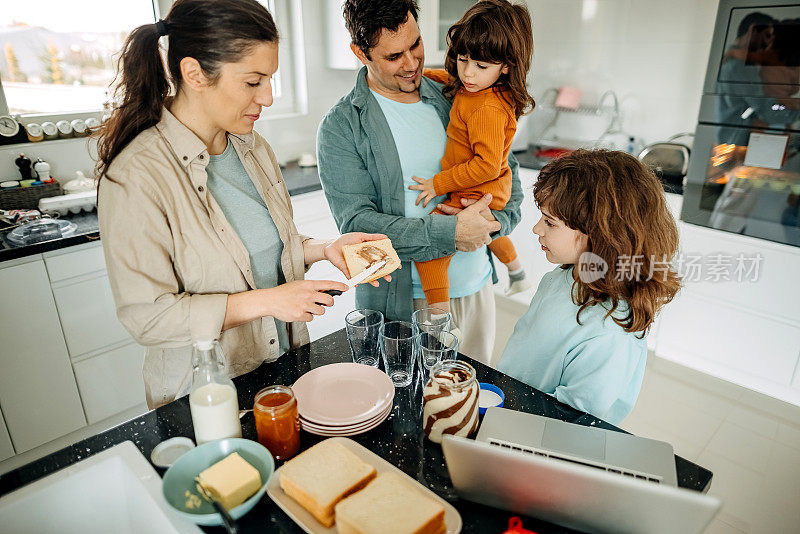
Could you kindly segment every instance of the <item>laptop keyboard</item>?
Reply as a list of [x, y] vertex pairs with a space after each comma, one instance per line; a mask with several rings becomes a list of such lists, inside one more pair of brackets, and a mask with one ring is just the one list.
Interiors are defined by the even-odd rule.
[[493, 438], [489, 438], [486, 443], [506, 449], [537, 456], [542, 456], [598, 469], [611, 473], [656, 483], [662, 483], [663, 478], [657, 476], [620, 467], [608, 465], [581, 458], [572, 457], [568, 455], [560, 454], [545, 450]]

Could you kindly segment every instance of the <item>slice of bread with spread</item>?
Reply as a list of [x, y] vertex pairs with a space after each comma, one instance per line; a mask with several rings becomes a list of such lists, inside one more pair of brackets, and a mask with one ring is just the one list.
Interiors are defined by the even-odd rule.
[[284, 492], [291, 497], [314, 516], [324, 527], [330, 527], [335, 523], [334, 508], [339, 501], [368, 484], [376, 475], [375, 467], [365, 462], [344, 446], [331, 440], [325, 440], [312, 447], [285, 463], [281, 470], [280, 485]]
[[388, 263], [370, 278], [363, 282], [366, 283], [384, 277], [400, 267], [401, 262], [389, 239], [385, 238], [380, 240], [371, 241], [343, 246], [342, 250], [351, 278], [357, 275], [374, 263], [386, 259]]
[[338, 534], [444, 534], [446, 530], [444, 518], [445, 510], [442, 504], [419, 491], [399, 474], [387, 471], [380, 474], [363, 489], [340, 501], [335, 507], [336, 524]]

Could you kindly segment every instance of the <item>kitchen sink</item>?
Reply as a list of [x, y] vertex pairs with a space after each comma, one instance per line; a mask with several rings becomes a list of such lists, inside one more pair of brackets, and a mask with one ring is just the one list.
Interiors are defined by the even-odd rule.
[[197, 526], [172, 513], [161, 492], [161, 478], [133, 443], [126, 441], [52, 474], [0, 498], [0, 530], [17, 534], [65, 534], [69, 533], [94, 534], [107, 534], [111, 532], [119, 534], [160, 533], [179, 534], [202, 533]]

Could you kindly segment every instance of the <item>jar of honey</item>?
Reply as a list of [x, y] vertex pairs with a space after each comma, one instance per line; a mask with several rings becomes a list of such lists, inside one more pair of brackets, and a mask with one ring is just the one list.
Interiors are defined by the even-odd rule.
[[292, 457], [298, 452], [300, 444], [299, 425], [297, 401], [291, 388], [283, 385], [274, 385], [260, 390], [256, 395], [254, 405], [254, 414], [259, 443], [266, 447], [276, 460], [284, 460]]

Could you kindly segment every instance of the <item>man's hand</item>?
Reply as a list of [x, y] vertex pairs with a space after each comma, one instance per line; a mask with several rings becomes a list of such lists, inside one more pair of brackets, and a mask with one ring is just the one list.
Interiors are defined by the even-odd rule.
[[416, 190], [420, 192], [414, 204], [418, 206], [421, 201], [423, 202], [423, 207], [427, 207], [427, 204], [437, 196], [434, 188], [433, 179], [423, 179], [413, 175], [412, 178], [418, 184], [409, 186], [409, 190]]
[[483, 245], [489, 244], [492, 240], [490, 234], [499, 231], [501, 227], [500, 222], [488, 220], [481, 212], [487, 210], [492, 198], [492, 194], [487, 194], [479, 200], [460, 211], [457, 215], [457, 221], [455, 238], [457, 250], [469, 252], [475, 250]]
[[[463, 207], [455, 207], [445, 204], [441, 204], [437, 205], [437, 209], [443, 213], [449, 215], [457, 215], [464, 210], [464, 208], [468, 207], [479, 201], [475, 199], [462, 198], [461, 203]], [[493, 212], [487, 207], [480, 212], [483, 217], [488, 221], [492, 222], [496, 221]]]

